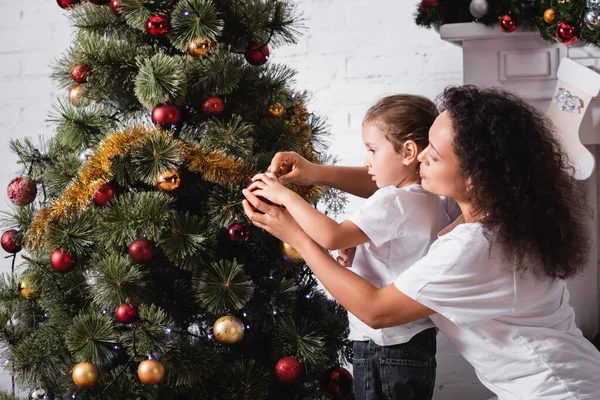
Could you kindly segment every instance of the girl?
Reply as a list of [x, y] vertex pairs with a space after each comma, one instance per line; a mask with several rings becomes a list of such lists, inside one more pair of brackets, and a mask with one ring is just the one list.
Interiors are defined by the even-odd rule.
[[[452, 218], [446, 210], [444, 200], [423, 190], [420, 184], [417, 156], [427, 144], [427, 132], [438, 114], [435, 105], [424, 97], [408, 95], [396, 95], [383, 98], [368, 110], [363, 122], [362, 137], [368, 153], [365, 164], [368, 173], [379, 189], [365, 203], [361, 209], [344, 222], [338, 223], [316, 210], [299, 196], [279, 183], [273, 174], [255, 176], [248, 190], [286, 207], [303, 229], [320, 245], [329, 249], [342, 249], [357, 246], [353, 271], [380, 289], [392, 283], [396, 276], [426, 254], [438, 231], [449, 224]], [[436, 329], [427, 317], [405, 325], [380, 329], [371, 328], [349, 312], [350, 339], [354, 341], [354, 354], [355, 398], [362, 399], [402, 398], [407, 399], [431, 399], [434, 388], [435, 376]]]
[[[441, 98], [442, 111], [430, 130], [428, 147], [420, 154], [422, 186], [430, 192], [455, 198], [464, 215], [442, 231], [427, 255], [396, 278], [393, 284], [380, 289], [334, 262], [295, 222], [288, 211], [265, 204], [251, 193], [245, 192], [244, 209], [254, 223], [296, 248], [327, 290], [346, 308], [369, 326], [379, 328], [408, 323], [429, 316], [474, 367], [480, 380], [501, 399], [600, 399], [600, 354], [576, 326], [564, 279], [574, 276], [586, 262], [585, 194], [572, 176], [572, 170], [553, 133], [551, 125], [541, 114], [515, 95], [500, 90], [463, 86], [446, 89]], [[266, 214], [254, 213], [248, 202]]]

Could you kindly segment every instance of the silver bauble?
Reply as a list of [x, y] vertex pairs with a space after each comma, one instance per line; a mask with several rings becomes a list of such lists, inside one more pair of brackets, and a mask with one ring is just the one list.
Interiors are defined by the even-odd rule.
[[589, 12], [584, 15], [584, 22], [586, 26], [590, 29], [595, 29], [598, 25], [600, 21], [600, 19], [599, 15], [592, 11]]
[[488, 9], [488, 5], [487, 0], [472, 0], [469, 7], [470, 12], [475, 19], [480, 19], [484, 17], [487, 13]]
[[94, 150], [88, 148], [81, 152], [78, 157], [82, 162], [86, 161], [90, 158], [91, 158], [94, 153]]

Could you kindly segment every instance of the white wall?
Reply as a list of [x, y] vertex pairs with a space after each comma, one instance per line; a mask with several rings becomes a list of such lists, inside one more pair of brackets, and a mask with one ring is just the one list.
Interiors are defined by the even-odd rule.
[[[387, 94], [405, 92], [435, 97], [446, 85], [462, 83], [462, 49], [441, 41], [436, 32], [417, 27], [412, 20], [416, 1], [372, 0], [306, 0], [299, 2], [299, 8], [305, 14], [307, 30], [298, 45], [272, 50], [272, 61], [289, 64], [298, 70], [297, 87], [312, 92], [310, 109], [328, 117], [332, 134], [330, 151], [339, 156], [343, 165], [361, 165], [365, 153], [360, 139], [360, 126], [364, 112], [378, 98]], [[0, 29], [0, 158], [0, 190], [5, 187], [18, 170], [15, 157], [8, 149], [8, 139], [52, 134], [52, 129], [44, 122], [57, 96], [65, 94], [49, 80], [50, 69], [48, 65], [68, 47], [71, 33], [66, 14], [53, 0], [29, 0], [25, 2], [0, 0], [0, 8], [4, 16]], [[436, 400], [463, 399], [485, 399], [490, 395], [478, 382], [471, 367], [462, 359], [443, 337], [439, 337]], [[3, 195], [0, 201], [0, 209], [8, 209], [8, 199]], [[361, 203], [354, 198], [346, 211], [351, 212]], [[1, 259], [2, 272], [10, 269], [9, 261]], [[9, 379], [5, 377], [0, 386], [9, 388]]]

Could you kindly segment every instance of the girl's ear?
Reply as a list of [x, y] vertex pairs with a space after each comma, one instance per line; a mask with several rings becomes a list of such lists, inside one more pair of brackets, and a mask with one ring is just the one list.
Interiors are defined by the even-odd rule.
[[420, 151], [418, 146], [415, 142], [411, 140], [407, 140], [402, 147], [403, 164], [408, 166], [417, 161], [417, 157]]

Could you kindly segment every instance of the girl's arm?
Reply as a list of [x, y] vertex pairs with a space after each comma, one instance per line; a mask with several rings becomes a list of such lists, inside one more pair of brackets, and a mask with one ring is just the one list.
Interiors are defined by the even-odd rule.
[[[304, 232], [292, 217], [290, 213], [277, 207], [270, 206], [260, 200], [251, 193], [245, 193], [246, 199], [243, 203], [245, 212], [256, 226], [262, 228], [295, 248], [302, 256], [307, 264], [323, 285], [338, 302], [358, 318], [372, 328], [376, 329], [409, 323], [430, 315], [434, 313], [431, 309], [403, 294], [392, 284], [380, 290], [363, 278], [337, 263]], [[257, 209], [265, 213], [263, 215], [253, 210], [250, 203]]]
[[367, 172], [367, 167], [355, 167], [323, 165], [313, 164], [295, 152], [279, 152], [273, 158], [268, 171], [276, 174], [280, 174], [279, 179], [283, 185], [291, 183], [303, 185], [318, 184], [335, 188], [354, 195], [365, 198], [369, 197], [378, 189], [375, 183]]
[[362, 230], [349, 220], [339, 223], [318, 211], [297, 194], [281, 185], [273, 175], [269, 174], [258, 174], [253, 178], [253, 182], [244, 193], [251, 192], [258, 196], [262, 197], [285, 207], [300, 226], [309, 236], [321, 246], [331, 250], [353, 247], [368, 242], [369, 238]]

